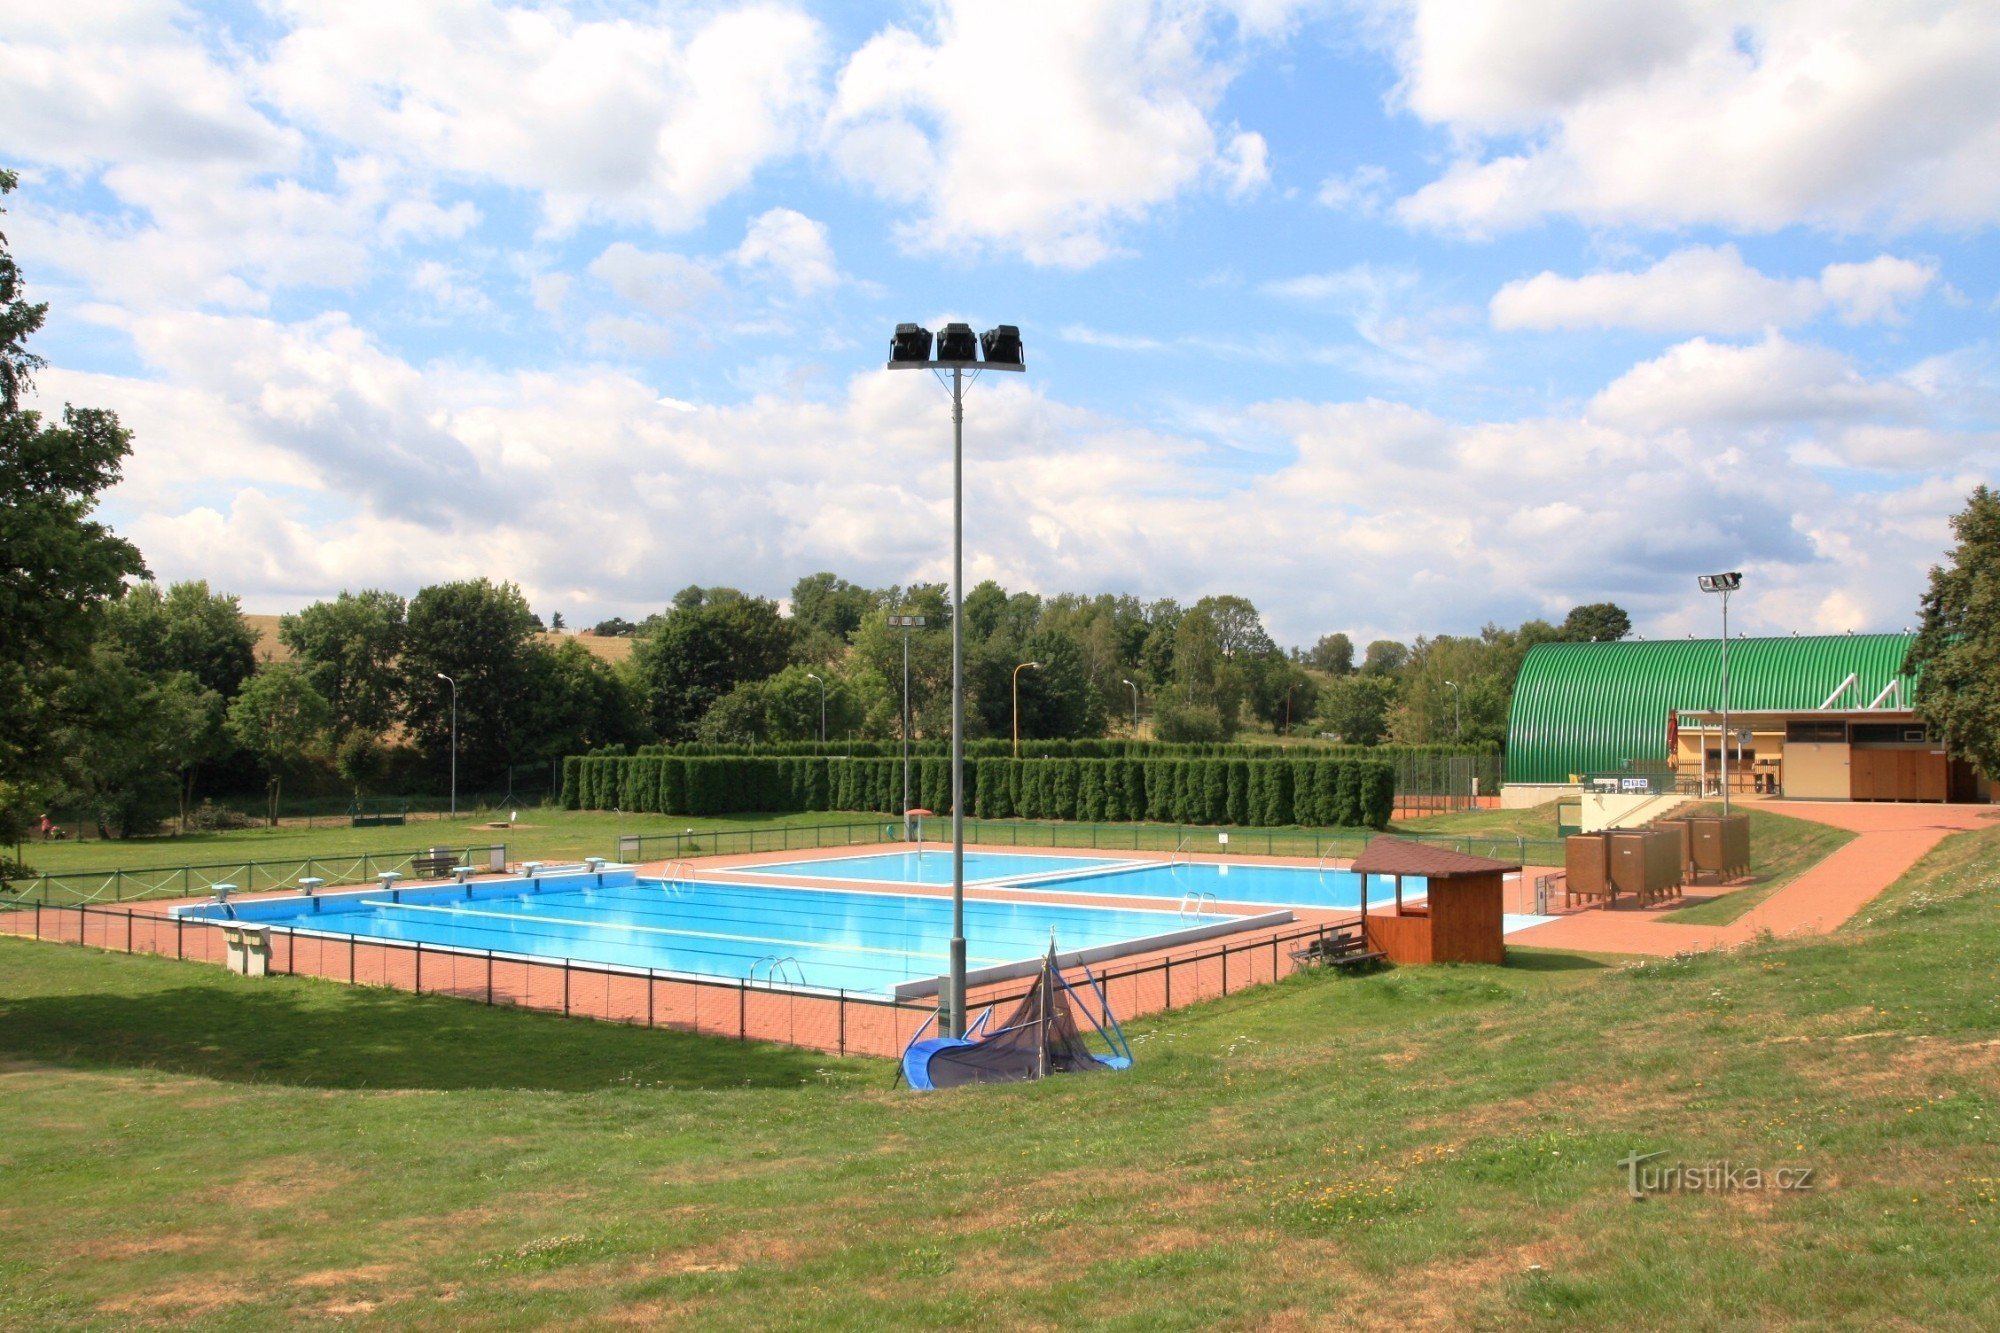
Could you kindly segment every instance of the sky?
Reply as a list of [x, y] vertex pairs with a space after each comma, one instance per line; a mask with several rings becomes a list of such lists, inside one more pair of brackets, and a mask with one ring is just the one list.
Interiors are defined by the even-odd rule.
[[1252, 598], [1280, 643], [1470, 632], [1612, 599], [1651, 637], [1715, 633], [1697, 573], [1744, 570], [1731, 621], [1751, 633], [1897, 630], [1911, 623], [1954, 514], [2000, 459], [2000, 7], [1987, 0], [1536, 0], [1229, 0], [655, 5], [325, 0], [184, 5], [136, 0], [0, 0], [0, 162], [21, 174], [1, 223], [36, 298], [51, 302], [38, 404], [112, 407], [135, 434], [124, 476], [100, 508], [161, 579], [202, 578], [269, 613], [349, 590], [491, 576], [573, 625], [650, 613], [691, 582], [777, 596], [821, 568], [874, 587], [950, 576], [950, 396], [931, 376], [883, 370], [897, 322], [1019, 325], [1029, 373], [983, 375], [966, 395], [966, 574], [1017, 589]]

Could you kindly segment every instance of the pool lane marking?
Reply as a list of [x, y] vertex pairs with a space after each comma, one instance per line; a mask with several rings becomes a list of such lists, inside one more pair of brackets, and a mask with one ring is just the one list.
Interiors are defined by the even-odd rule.
[[[777, 937], [763, 937], [716, 932], [694, 931], [600, 921], [592, 921], [465, 908], [363, 899], [362, 906], [375, 908], [499, 919], [522, 924], [542, 924], [570, 926], [588, 930], [613, 930], [673, 936], [888, 955], [903, 958], [927, 958], [940, 956], [907, 949], [894, 949]], [[979, 961], [989, 963], [1019, 961], [981, 956]]]

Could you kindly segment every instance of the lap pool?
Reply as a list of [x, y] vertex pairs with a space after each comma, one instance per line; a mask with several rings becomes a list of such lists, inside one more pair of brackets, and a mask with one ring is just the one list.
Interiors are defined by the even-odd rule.
[[[946, 968], [951, 919], [949, 898], [866, 891], [703, 882], [680, 883], [639, 877], [628, 867], [605, 871], [472, 881], [469, 885], [357, 891], [175, 908], [178, 917], [263, 924], [304, 934], [414, 942], [446, 949], [594, 963], [737, 980], [765, 980], [792, 987], [892, 994], [900, 983], [936, 977]], [[1290, 919], [1288, 912], [1258, 917], [1214, 911], [1095, 907], [1031, 899], [969, 899], [965, 905], [970, 968], [979, 971], [1033, 960], [1048, 949], [1052, 932], [1062, 951], [1112, 956]]]

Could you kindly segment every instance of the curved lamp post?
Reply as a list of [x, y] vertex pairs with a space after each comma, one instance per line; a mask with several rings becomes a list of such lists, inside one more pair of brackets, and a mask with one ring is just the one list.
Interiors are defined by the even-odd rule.
[[1122, 679], [1121, 683], [1132, 689], [1133, 699], [1133, 737], [1136, 742], [1139, 737], [1140, 697], [1139, 687], [1131, 679]]
[[1461, 688], [1455, 681], [1447, 680], [1444, 684], [1453, 691], [1454, 705], [1454, 733], [1455, 739], [1462, 739], [1462, 719], [1460, 705], [1462, 694]]
[[926, 618], [920, 615], [892, 614], [888, 618], [888, 624], [893, 628], [902, 628], [903, 668], [903, 696], [901, 717], [903, 782], [903, 813], [910, 809], [910, 710], [909, 693], [910, 671], [909, 657], [910, 649], [910, 629], [926, 626]]
[[1012, 675], [1013, 689], [1013, 757], [1018, 760], [1020, 735], [1019, 716], [1019, 677], [1022, 670], [1029, 669], [1040, 669], [1042, 664], [1036, 661], [1032, 661], [1019, 664], [1015, 667]]
[[450, 757], [451, 778], [450, 812], [455, 818], [456, 812], [456, 765], [457, 747], [456, 736], [457, 686], [454, 678], [439, 671], [436, 678], [446, 681], [451, 688]]
[[963, 405], [966, 374], [987, 370], [1025, 372], [1019, 328], [1002, 324], [976, 337], [968, 324], [947, 324], [936, 338], [936, 358], [932, 357], [933, 334], [918, 324], [904, 323], [895, 327], [888, 370], [929, 370], [941, 378], [949, 370], [953, 429], [952, 720], [951, 749], [952, 837], [952, 933], [946, 994], [942, 1006], [941, 1035], [957, 1037], [965, 1033], [966, 942], [964, 938], [963, 795]]
[[819, 742], [823, 747], [826, 741], [826, 687], [824, 679], [815, 673], [807, 673], [808, 678], [815, 680], [819, 684], [820, 696], [819, 723]]

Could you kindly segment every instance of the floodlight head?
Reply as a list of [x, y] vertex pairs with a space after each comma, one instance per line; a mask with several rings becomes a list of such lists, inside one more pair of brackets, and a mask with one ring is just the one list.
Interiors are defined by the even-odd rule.
[[982, 334], [980, 340], [986, 362], [995, 366], [1024, 367], [1023, 347], [1018, 326], [1000, 325]]
[[914, 323], [899, 323], [896, 327], [891, 350], [891, 364], [904, 364], [921, 365], [929, 360], [932, 338], [930, 330]]
[[977, 340], [970, 325], [962, 323], [949, 323], [939, 334], [937, 340], [937, 361], [974, 363], [977, 359]]
[[1742, 577], [1741, 572], [1728, 572], [1719, 574], [1699, 576], [1698, 582], [1702, 591], [1714, 593], [1719, 592], [1724, 593], [1734, 591], [1741, 587]]

